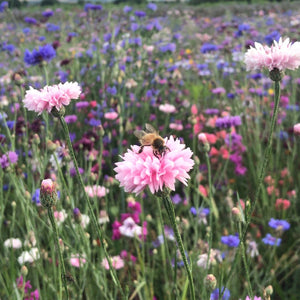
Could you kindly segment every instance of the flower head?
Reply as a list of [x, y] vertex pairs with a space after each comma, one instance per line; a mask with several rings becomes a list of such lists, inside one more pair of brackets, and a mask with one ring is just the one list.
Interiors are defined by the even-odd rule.
[[245, 55], [245, 61], [247, 70], [254, 70], [264, 68], [266, 68], [270, 71], [277, 69], [281, 71], [288, 69], [294, 70], [300, 66], [300, 42], [291, 43], [288, 37], [283, 41], [281, 37], [278, 42], [274, 41], [271, 47], [266, 46], [256, 42], [253, 48], [251, 45], [250, 48]]
[[25, 97], [23, 100], [24, 105], [28, 110], [38, 112], [36, 113], [40, 114], [45, 110], [46, 110], [50, 113], [54, 107], [59, 111], [64, 105], [68, 105], [72, 99], [77, 99], [80, 95], [81, 89], [77, 82], [65, 82], [64, 84], [60, 83], [57, 85], [49, 86], [45, 86], [42, 90], [37, 90], [31, 87], [26, 92]]
[[175, 181], [177, 179], [186, 185], [187, 181], [190, 177], [187, 172], [193, 167], [194, 162], [191, 158], [192, 152], [189, 148], [185, 148], [185, 145], [180, 143], [179, 139], [174, 140], [172, 136], [169, 138], [165, 138], [165, 145], [170, 149], [160, 158], [154, 155], [152, 147], [144, 147], [142, 152], [139, 154], [140, 147], [135, 145], [128, 149], [124, 156], [122, 157], [123, 161], [116, 163], [117, 167], [114, 169], [116, 173], [116, 179], [120, 181], [121, 186], [124, 187], [125, 191], [137, 194], [141, 193], [147, 186], [150, 188], [151, 193], [162, 191], [164, 186], [172, 190], [175, 190]]
[[281, 238], [277, 238], [272, 236], [272, 235], [268, 233], [265, 238], [262, 239], [262, 240], [265, 244], [273, 246], [276, 245], [274, 246], [279, 246], [281, 243]]

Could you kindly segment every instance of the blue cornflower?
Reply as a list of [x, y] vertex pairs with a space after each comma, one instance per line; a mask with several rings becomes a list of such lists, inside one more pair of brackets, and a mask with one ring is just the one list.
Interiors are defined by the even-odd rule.
[[27, 48], [25, 51], [24, 56], [24, 62], [30, 65], [35, 65], [39, 64], [43, 61], [47, 61], [48, 62], [52, 60], [56, 55], [56, 52], [52, 45], [48, 44], [39, 47], [39, 50], [33, 49], [33, 51], [31, 53]]
[[28, 27], [24, 27], [26, 28], [22, 28], [24, 29], [22, 30], [25, 35], [29, 34], [31, 31], [32, 30]]
[[115, 86], [111, 87], [107, 87], [107, 88], [106, 92], [112, 95], [116, 95], [117, 94], [117, 90]]
[[[218, 288], [216, 289], [212, 292], [210, 296], [210, 300], [219, 300], [219, 293], [220, 293]], [[223, 295], [222, 298], [222, 300], [229, 300], [230, 298], [230, 292], [226, 287]], [[223, 286], [221, 289], [221, 292], [223, 292], [224, 288]]]
[[93, 3], [89, 3], [85, 4], [84, 8], [84, 12], [85, 10], [86, 12], [90, 10], [102, 10], [102, 6], [101, 5], [91, 4]]
[[250, 25], [248, 24], [241, 24], [238, 26], [238, 30], [241, 31], [246, 31], [250, 30]]
[[224, 244], [228, 245], [230, 247], [237, 247], [239, 244], [240, 240], [238, 236], [239, 235], [231, 235], [227, 236], [222, 236], [221, 238], [221, 242]]
[[53, 32], [58, 31], [60, 30], [60, 26], [55, 24], [49, 23], [47, 23], [46, 26], [46, 30], [49, 32]]
[[40, 188], [39, 188], [37, 189], [36, 189], [32, 196], [32, 201], [36, 204], [38, 204], [36, 205], [40, 204]]
[[289, 229], [290, 227], [290, 222], [289, 224], [286, 220], [282, 220], [271, 218], [268, 224], [271, 228], [273, 228], [277, 230], [281, 230], [284, 231]]
[[281, 239], [279, 238], [274, 237], [270, 234], [268, 233], [265, 238], [262, 239], [262, 240], [265, 244], [273, 246], [276, 245], [274, 246], [279, 246], [281, 243]]
[[146, 16], [146, 13], [143, 11], [135, 11], [134, 13], [138, 18], [142, 18]]
[[109, 42], [111, 40], [112, 36], [112, 34], [111, 33], [107, 33], [103, 35], [103, 38], [104, 42]]
[[128, 13], [132, 11], [132, 7], [128, 6], [126, 6], [123, 8], [123, 12], [126, 13]]
[[2, 3], [1, 1], [0, 8], [0, 12], [3, 12], [7, 7], [8, 9], [8, 2], [7, 1], [3, 1]]
[[89, 120], [89, 125], [95, 127], [99, 127], [97, 126], [101, 125], [101, 121], [93, 118]]
[[273, 41], [276, 40], [278, 42], [281, 36], [279, 32], [275, 30], [276, 31], [271, 32], [270, 34], [266, 35], [264, 39], [265, 41], [269, 46], [272, 45]]
[[14, 49], [15, 51], [15, 46], [12, 44], [8, 44], [4, 43], [2, 46], [2, 51], [7, 51], [11, 53], [13, 53]]
[[171, 52], [175, 52], [176, 50], [176, 44], [174, 43], [171, 43], [164, 45], [159, 48], [161, 52], [165, 53], [166, 52], [170, 51]]
[[299, 105], [287, 105], [286, 108], [287, 110], [298, 111], [299, 111], [299, 107], [300, 109]]
[[39, 23], [38, 22], [35, 18], [29, 17], [25, 17], [24, 20], [26, 23], [35, 25]]
[[217, 46], [213, 44], [208, 43], [204, 43], [201, 48], [200, 51], [202, 53], [206, 53], [214, 51], [217, 51], [218, 50], [218, 46]]
[[54, 12], [52, 10], [49, 9], [45, 10], [43, 13], [42, 11], [42, 16], [48, 18], [54, 15]]
[[157, 5], [154, 3], [149, 3], [147, 6], [147, 8], [153, 11], [156, 11], [157, 9]]

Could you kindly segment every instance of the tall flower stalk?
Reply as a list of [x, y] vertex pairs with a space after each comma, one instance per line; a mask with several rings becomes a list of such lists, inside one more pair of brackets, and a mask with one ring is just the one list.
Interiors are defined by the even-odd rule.
[[[58, 279], [59, 281], [60, 299], [69, 299], [69, 295], [67, 287], [66, 276], [64, 261], [61, 249], [59, 243], [59, 237], [55, 219], [54, 217], [53, 208], [57, 200], [57, 195], [55, 185], [52, 181], [51, 179], [46, 179], [42, 181], [41, 188], [41, 203], [47, 210], [49, 219], [51, 223], [53, 229], [54, 235], [54, 239], [55, 243], [59, 256], [59, 265], [60, 275]], [[62, 293], [61, 291], [62, 281], [63, 283], [66, 295], [65, 298], [62, 298]]]
[[[105, 256], [108, 262], [111, 276], [116, 286], [118, 286], [123, 298], [125, 298], [125, 294], [117, 277], [111, 261], [105, 247], [104, 235], [94, 213], [92, 205], [88, 196], [86, 193], [84, 183], [78, 168], [78, 164], [75, 156], [70, 138], [69, 130], [64, 118], [65, 109], [64, 106], [69, 104], [72, 99], [78, 99], [81, 93], [81, 89], [77, 82], [66, 82], [63, 84], [61, 83], [57, 85], [49, 86], [45, 86], [42, 90], [37, 90], [31, 87], [26, 92], [25, 97], [23, 100], [24, 106], [29, 110], [34, 111], [40, 114], [46, 111], [59, 119], [62, 126], [69, 150], [71, 158], [72, 158], [79, 181], [80, 187], [83, 193], [86, 202], [87, 202], [93, 224], [95, 228]], [[51, 212], [49, 212], [49, 216], [51, 216]]]
[[116, 179], [120, 181], [120, 186], [124, 187], [125, 191], [137, 194], [140, 194], [144, 189], [148, 187], [151, 193], [162, 199], [163, 204], [165, 207], [171, 224], [173, 228], [178, 247], [181, 254], [188, 277], [190, 287], [191, 299], [195, 299], [194, 287], [191, 267], [187, 260], [186, 254], [176, 221], [174, 208], [170, 196], [170, 191], [175, 189], [175, 182], [178, 180], [186, 185], [189, 178], [188, 172], [192, 169], [194, 162], [191, 158], [193, 153], [189, 148], [185, 148], [185, 145], [180, 143], [180, 139], [175, 139], [172, 137], [164, 139], [164, 144], [168, 150], [163, 155], [159, 156], [155, 153], [153, 147], [143, 147], [141, 152], [141, 147], [134, 145], [122, 157], [123, 161], [116, 163], [117, 167], [114, 169], [116, 172]]
[[174, 231], [176, 241], [187, 273], [190, 289], [191, 299], [195, 300], [194, 282], [193, 284], [192, 270], [191, 265], [188, 263], [187, 256], [181, 237], [179, 231], [176, 221], [176, 218], [174, 208], [172, 201], [170, 197], [170, 191], [166, 188], [159, 192], [155, 194], [161, 199], [166, 210], [172, 227]]

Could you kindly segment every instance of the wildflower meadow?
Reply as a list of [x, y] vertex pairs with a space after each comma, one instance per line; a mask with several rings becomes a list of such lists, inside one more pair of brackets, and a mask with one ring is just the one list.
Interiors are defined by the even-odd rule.
[[299, 277], [300, 221], [299, 215], [300, 171], [300, 10], [299, 1], [279, 3], [248, 1], [239, 4], [225, 3], [200, 5], [153, 3], [119, 5], [91, 3], [48, 6], [30, 5], [14, 8], [5, 0], [0, 7], [0, 299], [92, 299], [169, 300], [178, 299], [271, 300], [300, 299]]

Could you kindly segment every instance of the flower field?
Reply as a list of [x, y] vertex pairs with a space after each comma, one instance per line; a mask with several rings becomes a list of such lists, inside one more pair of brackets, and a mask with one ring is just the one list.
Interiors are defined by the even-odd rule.
[[298, 299], [300, 232], [299, 222], [300, 72], [300, 9], [295, 5], [242, 5], [239, 10], [234, 6], [202, 6], [145, 4], [140, 6], [102, 6], [98, 4], [46, 7], [24, 7], [18, 10], [8, 8], [7, 2], [1, 2], [0, 10], [0, 299], [158, 299], [265, 299]]

